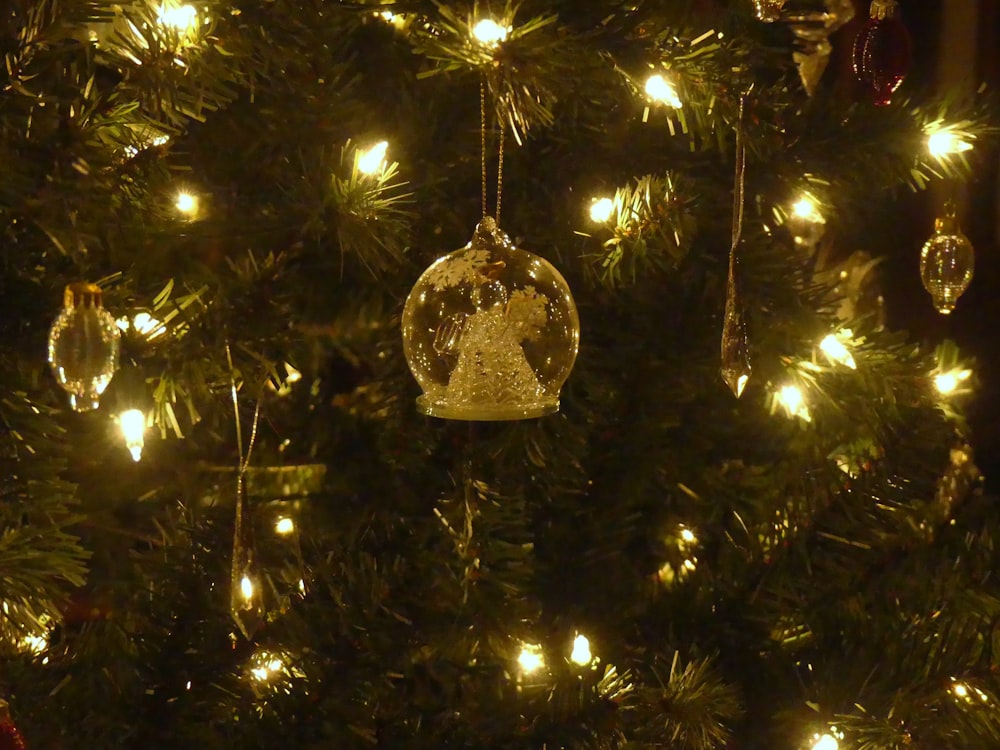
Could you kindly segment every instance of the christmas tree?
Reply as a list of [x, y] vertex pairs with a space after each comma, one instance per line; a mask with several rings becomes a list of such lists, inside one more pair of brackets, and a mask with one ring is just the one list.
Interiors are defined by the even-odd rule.
[[[973, 367], [953, 346], [925, 347], [883, 326], [871, 267], [893, 247], [861, 243], [901, 191], [962, 185], [993, 129], [985, 94], [966, 99], [903, 79], [911, 50], [894, 3], [878, 0], [858, 39], [856, 87], [827, 60], [855, 36], [835, 33], [855, 14], [850, 1], [529, 0], [509, 6], [456, 0], [296, 1], [11, 0], [1, 14], [0, 164], [3, 491], [0, 506], [0, 695], [10, 703], [3, 747], [60, 748], [610, 748], [874, 750], [1000, 746], [993, 504], [983, 497], [961, 409]], [[925, 254], [924, 280], [940, 309], [952, 307], [973, 269], [957, 220], [942, 204], [940, 243]]]

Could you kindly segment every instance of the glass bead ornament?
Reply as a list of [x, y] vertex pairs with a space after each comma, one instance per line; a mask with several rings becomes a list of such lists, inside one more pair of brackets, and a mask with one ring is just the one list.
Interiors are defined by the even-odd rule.
[[876, 106], [890, 105], [892, 96], [904, 80], [910, 66], [912, 54], [912, 43], [910, 35], [903, 21], [897, 0], [873, 0], [870, 7], [870, 17], [856, 37], [853, 55], [853, 66], [857, 78], [865, 87]]
[[931, 295], [934, 305], [938, 312], [944, 315], [950, 314], [954, 309], [958, 299], [967, 289], [974, 275], [975, 255], [972, 244], [959, 228], [953, 207], [949, 206], [944, 217], [936, 220], [935, 233], [922, 248], [920, 263], [921, 278], [924, 286]]
[[467, 246], [437, 259], [419, 278], [406, 300], [402, 318], [403, 349], [409, 366], [424, 393], [417, 400], [418, 411], [439, 418], [475, 421], [502, 421], [535, 418], [558, 411], [560, 390], [571, 372], [578, 351], [580, 330], [578, 314], [569, 286], [557, 269], [544, 259], [514, 246], [492, 217], [484, 217]]
[[102, 290], [94, 284], [79, 282], [68, 285], [65, 289], [63, 309], [52, 324], [48, 338], [48, 359], [52, 370], [61, 387], [69, 394], [71, 407], [79, 413], [97, 409], [102, 394], [110, 383], [118, 367], [120, 333], [114, 319], [102, 306]]

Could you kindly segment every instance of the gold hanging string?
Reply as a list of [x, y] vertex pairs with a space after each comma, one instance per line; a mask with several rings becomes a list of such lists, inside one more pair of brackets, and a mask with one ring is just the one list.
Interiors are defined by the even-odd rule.
[[496, 210], [495, 219], [499, 227], [503, 184], [505, 133], [507, 123], [501, 122], [499, 136], [498, 159], [498, 168], [496, 198]]
[[487, 167], [487, 137], [486, 130], [487, 126], [486, 107], [486, 85], [484, 76], [480, 83], [480, 90], [481, 160], [481, 186], [482, 214], [485, 218], [488, 212], [487, 197], [487, 182], [488, 178]]
[[[488, 215], [488, 197], [487, 190], [488, 174], [487, 151], [487, 120], [486, 97], [486, 81], [484, 76], [480, 83], [480, 114], [481, 158], [481, 191], [482, 213], [484, 217]], [[506, 123], [501, 123], [499, 130], [498, 143], [498, 168], [496, 194], [496, 206], [495, 219], [499, 225], [502, 195], [505, 148], [505, 139]]]

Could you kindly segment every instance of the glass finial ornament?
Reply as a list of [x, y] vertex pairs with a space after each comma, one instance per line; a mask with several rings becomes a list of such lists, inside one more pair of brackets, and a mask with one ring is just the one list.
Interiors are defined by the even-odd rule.
[[903, 21], [897, 0], [873, 0], [870, 7], [870, 17], [856, 37], [853, 55], [853, 65], [856, 76], [878, 107], [890, 104], [892, 96], [901, 84], [909, 70], [912, 54], [912, 40]]
[[800, 8], [786, 13], [783, 19], [788, 21], [796, 39], [796, 48], [793, 54], [793, 59], [798, 68], [803, 87], [809, 96], [813, 96], [817, 90], [823, 75], [828, 66], [833, 49], [830, 39], [831, 35], [853, 18], [855, 13], [853, 0], [823, 0], [823, 10]]
[[489, 215], [481, 220], [468, 246], [437, 259], [419, 278], [405, 302], [402, 320], [403, 348], [409, 366], [424, 393], [416, 401], [421, 413], [440, 418], [475, 421], [501, 421], [534, 418], [558, 411], [560, 391], [574, 364], [579, 345], [579, 317], [569, 286], [559, 272], [546, 260], [516, 247]]
[[102, 306], [102, 290], [94, 284], [80, 282], [67, 285], [64, 295], [64, 307], [51, 326], [48, 338], [48, 360], [58, 383], [69, 393], [71, 407], [79, 413], [98, 408], [100, 397], [111, 381], [118, 366], [120, 334], [114, 319]]
[[934, 234], [924, 246], [921, 253], [920, 268], [922, 283], [929, 293], [938, 312], [946, 316], [953, 311], [958, 299], [967, 289], [973, 278], [975, 262], [974, 247], [959, 228], [954, 207], [949, 203], [944, 217], [937, 219]]

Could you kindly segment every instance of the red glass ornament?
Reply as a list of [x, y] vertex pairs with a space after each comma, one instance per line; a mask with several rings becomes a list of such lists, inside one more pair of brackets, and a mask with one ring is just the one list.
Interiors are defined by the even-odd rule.
[[853, 63], [856, 76], [865, 87], [878, 107], [890, 104], [892, 95], [898, 88], [908, 72], [912, 56], [912, 40], [904, 23], [896, 0], [872, 0], [869, 19], [855, 40]]

